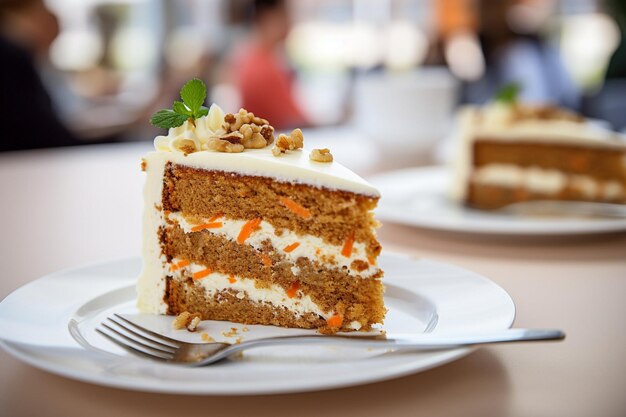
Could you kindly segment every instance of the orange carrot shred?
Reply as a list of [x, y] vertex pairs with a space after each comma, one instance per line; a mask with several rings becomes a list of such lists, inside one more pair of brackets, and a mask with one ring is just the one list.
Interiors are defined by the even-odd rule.
[[269, 267], [272, 266], [272, 261], [270, 257], [266, 254], [261, 254], [261, 260], [263, 264], [265, 267]]
[[190, 261], [185, 260], [181, 260], [175, 264], [172, 264], [170, 267], [170, 271], [173, 272], [190, 264]]
[[229, 283], [233, 284], [234, 283], [237, 281], [234, 276], [235, 275], [230, 274], [232, 275], [229, 275], [228, 279]]
[[374, 256], [368, 256], [367, 259], [369, 264], [373, 266], [376, 265], [376, 260]]
[[293, 298], [297, 295], [297, 291], [298, 291], [300, 287], [300, 283], [297, 279], [296, 281], [294, 281], [286, 293], [289, 298]]
[[280, 202], [291, 211], [302, 218], [307, 219], [312, 216], [310, 211], [301, 205], [290, 199], [285, 197], [280, 197]]
[[289, 253], [296, 249], [300, 244], [299, 242], [296, 242], [287, 246], [283, 249], [285, 252]]
[[204, 278], [210, 274], [212, 272], [210, 268], [205, 268], [207, 269], [204, 269], [194, 273], [192, 278], [196, 280]]
[[256, 218], [246, 222], [242, 228], [237, 238], [237, 242], [242, 245], [248, 237], [254, 232], [261, 222], [261, 218]]
[[343, 317], [339, 314], [336, 314], [331, 317], [327, 319], [327, 322], [328, 326], [333, 327], [339, 327], [342, 325], [343, 321]]
[[217, 214], [213, 216], [209, 219], [208, 223], [211, 223], [222, 217], [224, 215], [221, 213], [217, 213]]
[[341, 253], [343, 256], [348, 257], [351, 255], [353, 247], [354, 241], [354, 233], [350, 233], [347, 237], [344, 243]]
[[200, 231], [205, 229], [220, 228], [223, 226], [222, 222], [210, 222], [205, 224], [197, 225], [191, 228], [191, 231], [194, 232]]

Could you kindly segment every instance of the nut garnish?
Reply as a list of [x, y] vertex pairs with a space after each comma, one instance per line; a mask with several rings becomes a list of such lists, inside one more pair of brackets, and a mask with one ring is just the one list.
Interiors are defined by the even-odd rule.
[[303, 134], [300, 128], [293, 130], [288, 136], [284, 134], [280, 134], [275, 144], [274, 148], [272, 148], [272, 154], [275, 156], [279, 156], [282, 154], [287, 152], [287, 150], [292, 150], [301, 149], [303, 146]]
[[245, 147], [243, 143], [243, 135], [239, 132], [232, 132], [221, 135], [209, 138], [206, 144], [207, 149], [216, 151], [220, 152], [231, 153], [239, 153], [244, 151]]
[[240, 133], [242, 136], [242, 143], [245, 148], [259, 149], [267, 146], [273, 142], [274, 138], [274, 129], [267, 120], [259, 117], [244, 109], [240, 109], [239, 113], [233, 114], [226, 114], [224, 118], [224, 123], [222, 127], [226, 133]]
[[199, 313], [189, 313], [188, 311], [184, 311], [175, 318], [172, 323], [172, 327], [177, 330], [185, 328], [190, 332], [194, 332], [197, 328], [201, 320], [201, 317]]
[[321, 149], [313, 149], [310, 154], [309, 156], [312, 161], [323, 163], [328, 163], [333, 161], [333, 155], [331, 154], [329, 149], [325, 148]]

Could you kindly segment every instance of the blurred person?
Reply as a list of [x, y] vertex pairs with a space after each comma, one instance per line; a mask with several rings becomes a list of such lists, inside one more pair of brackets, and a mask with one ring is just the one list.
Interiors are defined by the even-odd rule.
[[254, 12], [251, 35], [247, 41], [234, 56], [232, 62], [234, 81], [241, 95], [242, 107], [266, 119], [271, 120], [273, 125], [278, 129], [303, 126], [308, 124], [307, 118], [294, 99], [293, 90], [294, 77], [284, 57], [284, 42], [289, 32], [291, 25], [287, 6], [284, 0], [254, 0]]
[[0, 61], [3, 65], [0, 74], [0, 151], [60, 146], [77, 145], [81, 143], [61, 122], [54, 108], [53, 104], [37, 70], [37, 61], [46, 58], [50, 46], [60, 31], [57, 18], [46, 6], [42, 0], [0, 0]]
[[485, 62], [485, 71], [480, 79], [466, 84], [464, 94], [465, 101], [476, 103], [483, 103], [491, 99], [502, 86], [515, 82], [521, 86], [520, 99], [532, 103], [549, 103], [575, 109], [580, 108], [580, 94], [566, 70], [557, 51], [545, 42], [538, 33], [541, 25], [542, 11], [531, 8], [546, 7], [546, 3], [514, 0], [480, 0], [476, 3], [478, 18], [478, 38]]

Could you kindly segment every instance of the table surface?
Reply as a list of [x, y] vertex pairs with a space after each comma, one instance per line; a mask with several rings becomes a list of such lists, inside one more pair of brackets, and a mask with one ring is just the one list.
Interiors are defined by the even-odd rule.
[[[432, 416], [626, 416], [626, 302], [626, 234], [543, 239], [492, 238], [434, 232], [386, 223], [378, 233], [385, 249], [452, 263], [487, 276], [505, 289], [513, 297], [517, 308], [516, 327], [558, 327], [567, 331], [567, 339], [562, 343], [512, 345], [483, 348], [460, 360], [428, 371], [389, 381], [329, 391], [271, 396], [223, 397], [178, 396], [127, 391], [78, 382], [35, 369], [0, 351], [0, 416], [104, 416], [241, 415], [272, 416], [297, 413], [298, 417], [326, 415], [391, 416], [423, 415]], [[139, 171], [139, 157], [149, 148], [149, 144], [95, 145], [84, 148], [7, 153], [0, 155], [0, 229], [2, 233], [0, 253], [3, 275], [0, 284], [0, 299], [27, 282], [59, 269], [98, 260], [139, 254], [143, 175]], [[345, 145], [334, 145], [336, 155], [359, 173], [368, 174], [383, 164], [374, 148], [364, 149], [356, 160], [348, 140]]]

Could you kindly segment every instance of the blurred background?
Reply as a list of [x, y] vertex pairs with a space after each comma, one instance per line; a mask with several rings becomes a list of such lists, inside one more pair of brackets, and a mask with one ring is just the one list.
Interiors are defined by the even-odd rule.
[[588, 117], [606, 120], [616, 131], [626, 129], [626, 0], [611, 0], [233, 0], [0, 0], [0, 113], [1, 151], [110, 142], [149, 141], [162, 132], [147, 123], [152, 112], [171, 105], [184, 81], [196, 76], [204, 80], [209, 88], [209, 102], [216, 102], [231, 113], [242, 107], [270, 120], [279, 130], [297, 126], [332, 129], [349, 129], [353, 134], [387, 145], [412, 143], [421, 150], [432, 148], [450, 132], [455, 108], [465, 103], [486, 103], [501, 86], [517, 81], [522, 87], [521, 100], [533, 103], [552, 103], [578, 111]]

